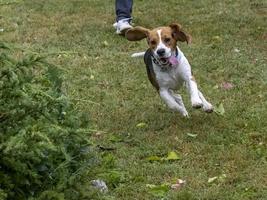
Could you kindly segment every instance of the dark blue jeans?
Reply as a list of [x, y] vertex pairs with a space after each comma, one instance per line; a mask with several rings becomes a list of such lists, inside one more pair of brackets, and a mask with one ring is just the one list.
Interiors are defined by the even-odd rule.
[[128, 18], [131, 19], [131, 15], [132, 11], [133, 0], [116, 0], [115, 6], [116, 12], [116, 21], [118, 21], [122, 19]]

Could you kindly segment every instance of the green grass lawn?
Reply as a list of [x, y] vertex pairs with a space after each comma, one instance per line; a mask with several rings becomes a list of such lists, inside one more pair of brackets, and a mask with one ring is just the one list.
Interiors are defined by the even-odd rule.
[[[192, 65], [194, 74], [201, 89], [209, 101], [218, 107], [220, 105], [224, 107], [225, 112], [220, 115], [215, 113], [209, 114], [191, 108], [187, 92], [182, 91], [184, 101], [190, 115], [190, 119], [184, 119], [177, 113], [171, 112], [161, 101], [157, 93], [150, 84], [147, 78], [143, 60], [130, 58], [131, 53], [145, 50], [147, 46], [145, 41], [131, 42], [120, 36], [116, 35], [112, 25], [114, 21], [114, 0], [1, 0], [0, 5], [0, 40], [26, 50], [42, 54], [48, 54], [49, 61], [58, 65], [65, 73], [65, 91], [75, 103], [77, 111], [89, 112], [92, 129], [92, 142], [101, 149], [103, 163], [93, 178], [102, 179], [108, 183], [109, 191], [106, 195], [97, 194], [95, 198], [103, 199], [140, 200], [160, 199], [209, 200], [267, 200], [267, 73], [266, 58], [267, 32], [266, 28], [267, 2], [262, 0], [227, 0], [223, 1], [207, 0], [135, 0], [133, 16], [135, 24], [149, 28], [166, 25], [172, 22], [179, 22], [193, 37], [192, 45], [178, 44]], [[170, 151], [175, 151], [180, 159], [172, 161], [149, 161], [150, 156], [166, 157]], [[186, 180], [185, 186], [177, 190], [172, 190], [165, 186], [173, 183], [178, 179]], [[222, 83], [231, 83], [233, 88], [225, 89]], [[207, 181], [214, 177], [218, 177], [213, 181]]]

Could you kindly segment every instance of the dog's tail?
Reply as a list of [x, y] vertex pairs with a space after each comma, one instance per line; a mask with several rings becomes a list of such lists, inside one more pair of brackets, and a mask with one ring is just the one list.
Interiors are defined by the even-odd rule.
[[145, 52], [137, 52], [139, 53], [134, 53], [130, 56], [134, 58], [137, 57], [143, 57], [145, 54]]

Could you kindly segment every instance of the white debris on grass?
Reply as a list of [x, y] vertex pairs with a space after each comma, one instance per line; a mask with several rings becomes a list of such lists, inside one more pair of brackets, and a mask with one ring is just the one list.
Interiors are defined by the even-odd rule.
[[96, 179], [98, 180], [92, 180], [91, 182], [93, 186], [99, 190], [104, 193], [108, 192], [108, 188], [105, 182], [102, 180]]
[[185, 185], [186, 181], [181, 179], [178, 179], [176, 183], [171, 185], [171, 189], [172, 189], [176, 190], [181, 188], [181, 187]]

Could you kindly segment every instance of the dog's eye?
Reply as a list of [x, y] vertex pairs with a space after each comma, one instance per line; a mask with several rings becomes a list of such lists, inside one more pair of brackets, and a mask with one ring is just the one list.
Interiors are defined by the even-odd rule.
[[156, 45], [158, 43], [154, 40], [152, 40], [150, 41], [151, 45]]
[[165, 43], [168, 43], [172, 40], [170, 38], [166, 38], [164, 39]]

